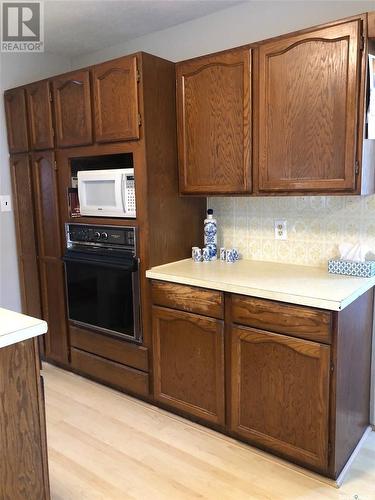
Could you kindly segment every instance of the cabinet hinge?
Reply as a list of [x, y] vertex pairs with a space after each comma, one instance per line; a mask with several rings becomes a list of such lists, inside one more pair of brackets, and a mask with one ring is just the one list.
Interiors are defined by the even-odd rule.
[[52, 93], [50, 90], [49, 92], [49, 99], [52, 103], [53, 99]]
[[332, 450], [332, 445], [330, 441], [328, 443], [328, 455], [330, 458]]
[[361, 33], [360, 40], [360, 50], [363, 51], [365, 46], [365, 37], [364, 33]]
[[330, 372], [333, 373], [335, 368], [333, 363], [331, 361], [330, 366]]
[[140, 82], [141, 76], [140, 72], [137, 68], [136, 75], [136, 81], [139, 82]]
[[358, 175], [359, 173], [359, 162], [357, 159], [355, 162], [355, 175]]
[[138, 126], [141, 126], [142, 122], [141, 114], [139, 112], [138, 114]]
[[58, 171], [57, 170], [57, 162], [58, 161], [54, 160], [54, 170]]

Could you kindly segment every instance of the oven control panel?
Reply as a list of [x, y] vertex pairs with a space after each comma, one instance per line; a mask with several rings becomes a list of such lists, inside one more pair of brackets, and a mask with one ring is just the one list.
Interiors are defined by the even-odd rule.
[[66, 231], [67, 247], [71, 248], [77, 245], [83, 245], [114, 248], [132, 249], [135, 253], [136, 245], [136, 230], [134, 227], [116, 226], [103, 226], [79, 224], [66, 224]]

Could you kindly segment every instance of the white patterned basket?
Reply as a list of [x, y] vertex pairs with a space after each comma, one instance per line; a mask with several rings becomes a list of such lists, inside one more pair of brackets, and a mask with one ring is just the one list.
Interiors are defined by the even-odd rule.
[[328, 262], [328, 273], [347, 275], [351, 276], [366, 277], [371, 277], [375, 275], [375, 261], [371, 261], [359, 262], [352, 261], [339, 259], [329, 259]]

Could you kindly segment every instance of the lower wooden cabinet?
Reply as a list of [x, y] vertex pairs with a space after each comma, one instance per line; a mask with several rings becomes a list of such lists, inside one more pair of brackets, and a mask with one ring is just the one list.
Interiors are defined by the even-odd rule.
[[291, 459], [324, 470], [328, 464], [328, 432], [330, 365], [330, 347], [325, 345], [284, 335], [276, 334], [247, 327], [234, 326], [231, 332], [231, 431], [255, 444], [281, 454]]
[[153, 311], [154, 380], [154, 395], [155, 399], [169, 406], [198, 418], [214, 424], [224, 425], [225, 420], [224, 397], [224, 326], [223, 321], [191, 313], [154, 306]]

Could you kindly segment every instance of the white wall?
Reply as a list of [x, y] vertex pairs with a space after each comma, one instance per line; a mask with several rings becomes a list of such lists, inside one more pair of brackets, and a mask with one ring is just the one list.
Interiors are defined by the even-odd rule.
[[73, 67], [81, 67], [137, 51], [145, 51], [173, 61], [178, 61], [208, 53], [221, 50], [274, 36], [359, 13], [375, 10], [375, 1], [319, 1], [255, 1], [244, 3], [192, 21], [138, 38], [131, 41], [108, 48], [86, 55], [75, 57], [72, 61]]
[[[42, 54], [4, 54], [0, 54], [0, 92], [1, 96], [0, 111], [0, 194], [11, 194], [11, 188], [9, 161], [9, 155], [7, 143], [4, 110], [3, 94], [4, 90], [47, 77], [61, 72], [68, 71], [71, 67], [69, 58], [46, 53]], [[4, 213], [0, 212], [0, 306], [17, 311], [21, 310], [16, 247], [14, 219], [14, 212], [8, 212]]]

